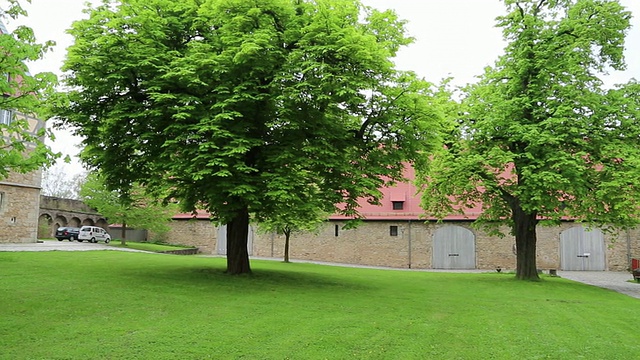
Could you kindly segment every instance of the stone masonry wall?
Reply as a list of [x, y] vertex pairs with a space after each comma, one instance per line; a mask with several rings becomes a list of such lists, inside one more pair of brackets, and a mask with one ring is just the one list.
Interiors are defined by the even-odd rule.
[[43, 171], [39, 170], [28, 173], [22, 174], [24, 173], [19, 173], [13, 172], [9, 173], [8, 177], [2, 180], [2, 183], [8, 183], [13, 184], [26, 185], [31, 187], [40, 188], [42, 179], [42, 172]]
[[29, 243], [37, 241], [37, 235], [39, 208], [41, 177], [41, 171], [37, 171], [26, 174], [12, 173], [0, 183], [0, 243]]
[[[328, 222], [317, 234], [295, 233], [291, 234], [290, 255], [291, 259], [297, 259], [377, 266], [408, 267], [409, 262], [408, 235], [407, 227], [401, 222], [370, 222], [355, 229], [343, 229], [344, 222]], [[284, 249], [284, 236], [257, 233], [253, 243], [253, 252], [254, 256], [282, 258]], [[399, 226], [398, 236], [390, 236], [389, 225]], [[335, 226], [338, 226], [338, 235], [335, 234]]]
[[[468, 228], [475, 236], [476, 253], [476, 269], [491, 270], [500, 267], [506, 270], [514, 270], [516, 266], [515, 240], [506, 227], [500, 228], [505, 237], [489, 236], [485, 232], [471, 226], [471, 222], [460, 221], [443, 223], [416, 221], [367, 221], [354, 229], [343, 229], [345, 223], [341, 221], [329, 221], [323, 225], [317, 233], [293, 233], [291, 237], [290, 256], [291, 260], [306, 260], [388, 267], [424, 269], [432, 268], [433, 260], [433, 237], [436, 230], [441, 227], [454, 225]], [[201, 254], [217, 254], [217, 227], [208, 220], [173, 220], [172, 229], [166, 236], [168, 243], [197, 246]], [[605, 247], [606, 269], [612, 271], [623, 271], [629, 268], [629, 257], [640, 258], [640, 228], [627, 232], [605, 233]], [[538, 226], [537, 264], [540, 269], [561, 269], [560, 260], [561, 256], [560, 235], [562, 231], [581, 225], [569, 222], [558, 226], [548, 227]], [[284, 249], [284, 236], [270, 233], [255, 232], [252, 247], [252, 256], [282, 258]], [[398, 236], [390, 236], [390, 226], [398, 226]], [[334, 232], [337, 224], [338, 235]]]
[[86, 214], [99, 215], [99, 213], [94, 209], [90, 207], [80, 200], [68, 199], [49, 196], [41, 196], [40, 205], [41, 209], [48, 209], [63, 210], [71, 212], [83, 213]]
[[[506, 227], [500, 228], [505, 237], [492, 236], [472, 227], [470, 222], [428, 223], [421, 222], [367, 221], [355, 229], [342, 230], [343, 222], [331, 221], [325, 224], [318, 233], [294, 233], [291, 238], [290, 253], [291, 259], [310, 260], [340, 263], [407, 268], [432, 268], [432, 260], [433, 233], [440, 227], [453, 225], [465, 227], [474, 233], [476, 245], [476, 268], [491, 270], [497, 267], [507, 270], [514, 270], [516, 266], [515, 240]], [[612, 271], [623, 271], [629, 268], [629, 254], [636, 258], [640, 257], [640, 230], [637, 229], [629, 232], [605, 233], [605, 247], [606, 269]], [[540, 269], [560, 269], [560, 233], [580, 224], [568, 222], [559, 226], [547, 227], [539, 226], [537, 233], [537, 264]], [[257, 256], [282, 258], [285, 237], [273, 234], [256, 234], [253, 245], [253, 253]], [[389, 230], [391, 225], [398, 226], [398, 236], [391, 236]], [[335, 236], [335, 225], [339, 227], [338, 236]]]
[[208, 254], [217, 254], [217, 228], [210, 220], [194, 220], [173, 220], [170, 225], [171, 229], [164, 237], [168, 243], [192, 246], [199, 248], [199, 253]]
[[640, 259], [640, 229], [635, 229], [632, 231], [630, 231], [630, 244], [629, 248], [630, 248], [631, 257], [635, 259]]

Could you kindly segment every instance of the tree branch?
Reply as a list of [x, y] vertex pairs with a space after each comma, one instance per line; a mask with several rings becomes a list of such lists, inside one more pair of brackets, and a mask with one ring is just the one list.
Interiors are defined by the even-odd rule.
[[548, 0], [540, 0], [538, 4], [536, 6], [533, 13], [537, 15], [541, 8], [546, 2]]
[[524, 19], [525, 15], [524, 10], [517, 1], [516, 3], [515, 3], [519, 11], [522, 18]]
[[[375, 125], [375, 122], [372, 121], [372, 119], [383, 113], [389, 109], [389, 107], [388, 106], [383, 109], [377, 112], [375, 116], [372, 115], [368, 117], [367, 118], [361, 126], [359, 130], [356, 134], [357, 138], [362, 139], [362, 136], [363, 137], [367, 127], [371, 125]], [[389, 104], [393, 104], [394, 103], [401, 97], [405, 94], [407, 90], [403, 89], [402, 91], [389, 102]]]

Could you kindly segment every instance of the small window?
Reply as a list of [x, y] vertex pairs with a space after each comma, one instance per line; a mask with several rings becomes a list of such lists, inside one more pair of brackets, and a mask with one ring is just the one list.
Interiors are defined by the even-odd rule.
[[400, 201], [394, 201], [392, 202], [393, 206], [393, 210], [403, 210], [403, 208], [404, 202]]
[[398, 236], [398, 226], [390, 226], [390, 236]]
[[0, 110], [0, 124], [8, 125], [12, 122], [13, 116], [13, 112], [9, 110]]
[[339, 225], [335, 225], [334, 230], [334, 235], [337, 237], [339, 234]]

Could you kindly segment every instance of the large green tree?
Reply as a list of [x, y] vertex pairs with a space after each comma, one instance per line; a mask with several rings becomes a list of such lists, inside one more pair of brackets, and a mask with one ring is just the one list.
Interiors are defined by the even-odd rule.
[[136, 0], [108, 1], [88, 11], [88, 19], [75, 22], [70, 32], [75, 39], [64, 65], [69, 92], [61, 98], [55, 113], [66, 123], [76, 125], [86, 147], [81, 157], [91, 166], [101, 168], [110, 187], [125, 189], [133, 182], [140, 182], [150, 191], [169, 189], [168, 196], [179, 201], [184, 210], [207, 209], [215, 222], [227, 224], [227, 273], [235, 274], [251, 272], [246, 245], [250, 213], [258, 220], [269, 218], [285, 208], [278, 205], [284, 192], [303, 198], [321, 199], [329, 204], [343, 204], [335, 209], [355, 216], [359, 197], [377, 202], [381, 185], [402, 178], [403, 162], [416, 159], [430, 139], [437, 116], [429, 104], [430, 85], [408, 72], [396, 71], [392, 59], [400, 48], [412, 40], [405, 35], [404, 23], [391, 11], [380, 12], [363, 6], [357, 0]]
[[458, 116], [452, 116], [446, 145], [422, 172], [422, 181], [426, 187], [422, 205], [430, 212], [442, 216], [482, 202], [483, 212], [480, 220], [486, 225], [508, 224], [517, 243], [517, 279], [537, 279], [536, 258], [536, 227], [540, 224], [557, 224], [563, 219], [572, 219], [602, 226], [629, 226], [637, 223], [640, 194], [640, 134], [638, 85], [634, 82], [607, 91], [601, 79], [608, 69], [624, 69], [623, 47], [631, 16], [616, 0], [505, 0], [508, 15], [497, 18], [507, 44], [505, 52], [492, 67], [488, 67], [478, 83], [467, 87]]
[[45, 128], [36, 132], [23, 116], [17, 116], [17, 112], [30, 116], [38, 116], [42, 109], [42, 101], [52, 93], [57, 81], [56, 76], [51, 73], [30, 74], [26, 62], [42, 59], [45, 54], [52, 46], [54, 42], [37, 43], [33, 31], [29, 26], [19, 26], [10, 32], [4, 27], [5, 23], [28, 15], [17, 0], [9, 0], [0, 3], [0, 133], [4, 134], [0, 138], [0, 178], [6, 178], [11, 171], [24, 173], [33, 171], [43, 166], [50, 166], [58, 155], [53, 153], [44, 143], [44, 138], [51, 135]]

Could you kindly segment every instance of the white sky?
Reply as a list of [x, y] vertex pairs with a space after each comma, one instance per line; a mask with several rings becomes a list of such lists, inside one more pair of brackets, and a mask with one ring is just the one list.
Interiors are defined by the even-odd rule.
[[[401, 51], [396, 61], [399, 68], [405, 70], [412, 70], [433, 83], [449, 76], [454, 77], [454, 83], [460, 85], [475, 81], [474, 77], [482, 73], [484, 67], [493, 63], [501, 53], [504, 45], [500, 29], [494, 28], [495, 18], [505, 12], [502, 0], [362, 0], [364, 4], [381, 9], [392, 8], [398, 13], [399, 17], [409, 21], [407, 27], [410, 35], [417, 39], [414, 43]], [[60, 74], [59, 68], [65, 56], [65, 50], [71, 43], [71, 37], [64, 32], [73, 21], [83, 17], [82, 10], [86, 0], [32, 0], [32, 4], [24, 6], [30, 15], [21, 22], [33, 28], [39, 41], [53, 40], [58, 44], [44, 59], [30, 65], [31, 73], [50, 71]], [[628, 68], [625, 72], [610, 74], [609, 83], [627, 82], [632, 76], [640, 80], [640, 0], [621, 0], [622, 4], [634, 13], [633, 26], [627, 38], [626, 51]], [[56, 132], [57, 141], [51, 145], [54, 150], [73, 156], [78, 152], [77, 145], [79, 141], [65, 132]], [[70, 167], [69, 172], [81, 171], [76, 161]], [[11, 22], [6, 24], [9, 29], [14, 28], [15, 24]], [[96, 4], [97, 0], [89, 1]]]

